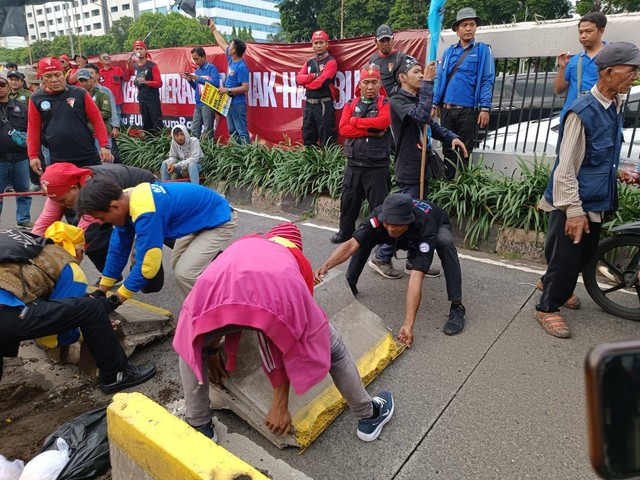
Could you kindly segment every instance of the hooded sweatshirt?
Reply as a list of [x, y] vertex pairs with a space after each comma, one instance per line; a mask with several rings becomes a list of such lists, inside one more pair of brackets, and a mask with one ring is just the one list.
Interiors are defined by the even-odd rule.
[[[190, 136], [185, 126], [183, 125], [177, 125], [172, 130], [172, 138], [168, 161], [181, 169], [186, 169], [191, 163], [199, 163], [200, 159], [204, 157], [200, 144], [198, 139]], [[183, 132], [185, 136], [185, 141], [183, 145], [179, 145], [175, 140], [173, 136], [178, 129]]]

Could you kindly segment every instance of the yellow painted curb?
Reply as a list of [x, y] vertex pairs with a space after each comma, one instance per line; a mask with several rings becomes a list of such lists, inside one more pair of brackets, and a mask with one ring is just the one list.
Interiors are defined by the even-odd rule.
[[107, 410], [108, 440], [118, 447], [150, 475], [157, 480], [178, 480], [202, 479], [231, 480], [239, 478], [257, 480], [267, 480], [267, 477], [237, 457], [199, 433], [159, 405], [140, 393], [121, 393], [115, 395]]
[[[173, 316], [172, 312], [166, 309], [160, 308], [135, 299], [127, 299], [127, 303], [147, 310], [154, 313], [164, 316]], [[93, 286], [88, 286], [88, 291], [94, 291], [98, 289]], [[106, 292], [107, 296], [111, 296], [115, 292], [110, 291]]]
[[[346, 406], [345, 401], [333, 384], [317, 396], [315, 400], [296, 413], [293, 419], [293, 424], [295, 428], [295, 438], [301, 447], [301, 453], [333, 422]], [[367, 352], [362, 355], [356, 363], [360, 375], [365, 386], [369, 384], [385, 368], [405, 350], [406, 346], [397, 342], [391, 334], [387, 334]]]

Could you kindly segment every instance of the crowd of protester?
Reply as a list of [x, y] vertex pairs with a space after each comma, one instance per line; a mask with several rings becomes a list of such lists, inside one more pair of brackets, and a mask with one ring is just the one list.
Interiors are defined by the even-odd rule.
[[[305, 146], [320, 148], [344, 136], [345, 167], [338, 232], [329, 240], [339, 245], [315, 272], [304, 255], [299, 229], [291, 223], [235, 240], [238, 213], [221, 194], [199, 184], [201, 150], [198, 138], [212, 137], [216, 118], [199, 99], [205, 82], [217, 83], [232, 99], [228, 120], [230, 132], [242, 142], [250, 142], [246, 119], [248, 80], [244, 42], [235, 39], [227, 43], [211, 21], [209, 27], [228, 57], [229, 70], [223, 87], [217, 71], [198, 46], [191, 51], [196, 73], [184, 75], [196, 92], [196, 117], [191, 134], [183, 125], [172, 128], [169, 158], [162, 163], [161, 182], [150, 172], [117, 164], [112, 152], [121, 126], [123, 82], [134, 76], [145, 131], [152, 136], [161, 133], [160, 74], [143, 41], [137, 41], [125, 69], [112, 66], [109, 54], [101, 54], [99, 67], [81, 56], [40, 59], [36, 72], [0, 71], [0, 188], [9, 180], [17, 192], [29, 192], [29, 169], [36, 177], [48, 198], [32, 232], [42, 236], [68, 209], [75, 209], [84, 238], [67, 256], [49, 247], [35, 253], [32, 258], [59, 257], [46, 288], [36, 287], [39, 272], [27, 272], [35, 279], [21, 293], [0, 277], [0, 357], [16, 355], [19, 341], [79, 327], [102, 372], [102, 388], [107, 394], [150, 380], [156, 368], [130, 364], [110, 333], [108, 314], [139, 292], [160, 291], [163, 284], [162, 245], [172, 248], [170, 265], [175, 277], [181, 310], [173, 346], [179, 354], [188, 423], [215, 440], [206, 380], [211, 375], [221, 381], [234, 369], [241, 332], [251, 329], [259, 334], [262, 364], [273, 387], [273, 403], [264, 421], [275, 434], [288, 434], [293, 423], [287, 407], [290, 385], [300, 395], [330, 374], [358, 422], [357, 436], [366, 442], [376, 439], [394, 412], [394, 398], [388, 391], [371, 398], [364, 387], [341, 337], [312, 298], [313, 289], [332, 268], [350, 259], [346, 277], [354, 296], [365, 265], [389, 280], [409, 275], [404, 320], [397, 338], [411, 347], [425, 278], [440, 276], [440, 270], [431, 266], [436, 251], [441, 260], [450, 308], [442, 332], [457, 335], [465, 328], [466, 310], [462, 302], [462, 273], [448, 214], [429, 200], [428, 175], [421, 171], [432, 137], [443, 142], [451, 179], [458, 161], [472, 153], [471, 131], [488, 123], [494, 73], [490, 47], [474, 39], [481, 20], [472, 8], [462, 8], [452, 26], [460, 41], [445, 50], [442, 61], [421, 65], [417, 59], [393, 48], [393, 33], [388, 25], [379, 26], [374, 40], [378, 51], [363, 64], [355, 97], [345, 105], [339, 125], [335, 126], [333, 83], [338, 65], [329, 52], [328, 34], [320, 30], [312, 36], [313, 55], [295, 76], [306, 91], [302, 130]], [[640, 51], [630, 43], [597, 44], [604, 30], [601, 15], [589, 14], [578, 23], [587, 58], [574, 68], [563, 53], [557, 59], [567, 76], [555, 86], [579, 92], [565, 109], [558, 156], [540, 208], [551, 213], [546, 249], [549, 269], [538, 287], [544, 292], [534, 315], [546, 333], [563, 338], [571, 335], [558, 307], [579, 308], [573, 289], [580, 269], [593, 253], [604, 213], [616, 209], [615, 171], [621, 143], [621, 109], [623, 96], [638, 77]], [[87, 281], [74, 269], [86, 252], [102, 275], [89, 298], [75, 298]], [[29, 195], [18, 196], [16, 225], [31, 228]], [[407, 251], [404, 274], [391, 263], [398, 250]], [[355, 227], [364, 198], [370, 203], [368, 219]], [[397, 185], [392, 186], [388, 170], [393, 151]], [[573, 71], [593, 67], [596, 75], [581, 73], [578, 86]], [[190, 177], [191, 182], [168, 182], [173, 174]], [[124, 271], [135, 248], [131, 269], [124, 279]], [[36, 325], [36, 316], [47, 316], [48, 323]], [[226, 368], [219, 359], [222, 347], [227, 355]], [[48, 299], [36, 306], [34, 296]], [[7, 276], [23, 275], [11, 268]], [[80, 283], [79, 290], [64, 288]], [[606, 195], [598, 188], [608, 186]]]

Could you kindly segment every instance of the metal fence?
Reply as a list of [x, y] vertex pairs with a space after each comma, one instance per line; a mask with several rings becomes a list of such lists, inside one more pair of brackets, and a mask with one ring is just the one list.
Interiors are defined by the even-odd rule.
[[[555, 95], [554, 85], [557, 74], [555, 70], [555, 57], [533, 57], [531, 58], [502, 58], [496, 60], [496, 80], [494, 86], [490, 121], [487, 128], [478, 131], [476, 144], [479, 149], [508, 152], [551, 155], [555, 154], [559, 133], [559, 114], [565, 102], [565, 94]], [[625, 141], [621, 157], [640, 158], [640, 133], [637, 129], [640, 125], [640, 85], [633, 88], [624, 107], [624, 120], [623, 125]]]

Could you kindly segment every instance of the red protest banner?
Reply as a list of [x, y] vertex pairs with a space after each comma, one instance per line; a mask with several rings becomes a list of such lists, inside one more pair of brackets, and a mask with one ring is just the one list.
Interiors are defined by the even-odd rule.
[[[296, 85], [295, 76], [305, 62], [313, 56], [311, 44], [271, 44], [249, 43], [244, 58], [251, 72], [248, 96], [248, 125], [252, 138], [258, 137], [270, 143], [278, 143], [288, 138], [295, 142], [301, 142], [302, 112], [305, 89]], [[167, 128], [183, 123], [189, 129], [195, 103], [193, 90], [182, 76], [182, 72], [194, 72], [196, 67], [191, 61], [190, 46], [149, 51], [151, 58], [159, 67], [163, 81], [161, 96], [164, 123]], [[346, 102], [352, 98], [359, 79], [359, 70], [376, 51], [374, 37], [361, 37], [330, 42], [329, 53], [335, 57], [339, 67], [335, 82], [340, 95], [335, 104], [338, 117]], [[423, 61], [426, 55], [427, 30], [409, 30], [394, 33], [394, 47]], [[141, 126], [141, 121], [136, 100], [137, 91], [132, 79], [123, 86], [124, 91], [123, 122], [128, 126]], [[208, 60], [215, 65], [222, 74], [226, 73], [227, 59], [221, 48], [216, 45], [204, 46]], [[215, 135], [225, 137], [227, 133], [226, 120], [221, 118]], [[131, 53], [111, 55], [114, 62], [124, 67], [124, 62]]]

